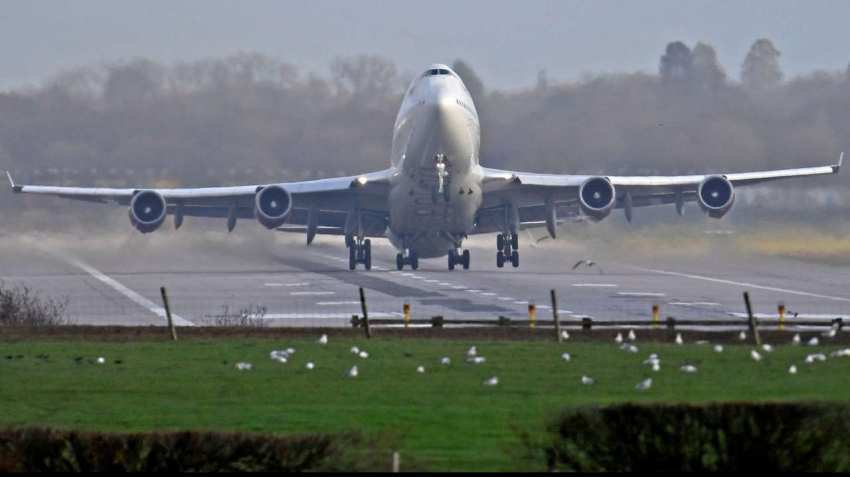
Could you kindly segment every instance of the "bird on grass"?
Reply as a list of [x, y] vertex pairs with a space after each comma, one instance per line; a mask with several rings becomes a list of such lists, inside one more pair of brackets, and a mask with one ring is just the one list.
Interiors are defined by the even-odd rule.
[[251, 370], [252, 368], [252, 364], [245, 362], [238, 362], [240, 363], [236, 363], [236, 368], [241, 371], [247, 370]]
[[563, 340], [568, 340], [570, 336], [568, 332], [565, 330], [564, 329], [561, 333], [561, 336]]
[[621, 333], [617, 333], [617, 334], [614, 339], [615, 343], [620, 344], [623, 342], [623, 338]]
[[757, 351], [755, 350], [751, 350], [751, 353], [750, 353], [753, 360], [757, 362], [761, 360], [762, 358], [761, 354]]
[[652, 378], [648, 378], [638, 383], [635, 387], [636, 389], [641, 391], [650, 389], [652, 385]]
[[451, 361], [449, 357], [443, 357], [440, 362], [441, 362], [442, 365], [448, 365], [452, 362]]
[[308, 370], [313, 370], [315, 366], [316, 365], [312, 362], [309, 362], [305, 364], [305, 368]]
[[358, 356], [363, 359], [365, 359], [369, 357], [369, 355], [364, 349], [362, 352], [361, 350]]
[[356, 365], [355, 365], [349, 370], [348, 375], [348, 376], [352, 378], [356, 378], [359, 374], [358, 369]]
[[571, 356], [568, 352], [564, 352], [561, 356], [562, 360], [567, 362], [571, 360]]
[[808, 342], [807, 344], [810, 346], [817, 346], [819, 343], [819, 339], [816, 337], [812, 337]]
[[724, 348], [722, 345], [718, 344], [713, 347], [714, 351], [718, 353], [722, 353], [724, 349]]
[[680, 367], [680, 370], [685, 373], [695, 373], [697, 372], [697, 368], [692, 365], [688, 364]]
[[493, 376], [483, 382], [483, 385], [488, 386], [496, 386], [498, 383], [498, 378], [495, 376]]
[[621, 347], [622, 350], [633, 353], [637, 353], [639, 351], [638, 347], [632, 344], [623, 344]]
[[628, 340], [633, 341], [637, 340], [636, 339], [636, 335], [633, 329], [630, 329], [627, 336]]
[[594, 382], [595, 381], [591, 378], [587, 376], [583, 375], [581, 378], [581, 383], [585, 385], [592, 385]]
[[106, 361], [104, 357], [98, 357], [96, 361], [97, 361], [98, 364], [105, 364]]
[[482, 356], [475, 356], [470, 358], [469, 359], [468, 357], [467, 362], [475, 364], [481, 364], [485, 362], [486, 362], [486, 358]]
[[814, 354], [811, 354], [806, 356], [805, 361], [807, 364], [815, 363], [813, 362], [818, 361], [824, 362], [827, 358], [825, 357], [827, 356], [822, 353], [818, 353]]
[[788, 370], [789, 374], [796, 374], [797, 372], [797, 368], [795, 365], [791, 365]]
[[656, 361], [652, 363], [652, 367], [651, 368], [653, 372], [658, 372], [660, 369], [660, 362], [658, 361]]
[[328, 342], [328, 337], [326, 334], [322, 334], [318, 340], [318, 343], [321, 345], [326, 345]]
[[416, 368], [416, 372], [421, 374], [424, 373], [425, 373], [425, 369], [423, 365], [422, 367], [421, 365]]
[[795, 345], [799, 345], [801, 341], [801, 339], [799, 333], [796, 333], [792, 338], [792, 344]]
[[466, 355], [469, 357], [472, 357], [477, 355], [477, 350], [476, 346], [471, 346], [467, 351]]
[[677, 333], [675, 339], [675, 343], [678, 345], [682, 345], [683, 343], [683, 339], [681, 333]]
[[359, 348], [357, 346], [353, 346], [350, 350], [352, 354], [359, 354], [360, 352]]
[[742, 341], [746, 340], [747, 336], [746, 332], [742, 331], [741, 331], [738, 336], [739, 340]]
[[762, 348], [765, 352], [769, 353], [773, 351], [773, 347], [769, 344], [764, 344], [763, 343]]

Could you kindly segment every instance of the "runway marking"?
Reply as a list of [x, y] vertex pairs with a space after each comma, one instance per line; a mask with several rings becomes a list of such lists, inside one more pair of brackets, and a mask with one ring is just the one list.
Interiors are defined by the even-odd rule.
[[289, 287], [291, 287], [306, 286], [310, 284], [307, 282], [300, 282], [298, 283], [289, 283], [284, 286]]
[[330, 301], [328, 302], [317, 302], [316, 305], [319, 306], [328, 306], [349, 305], [358, 305], [361, 303], [358, 301]]
[[332, 291], [302, 291], [300, 292], [290, 292], [291, 297], [292, 296], [303, 296], [328, 295], [332, 295], [336, 293]]
[[528, 304], [528, 301], [524, 301], [518, 300], [519, 301], [514, 301], [514, 304]]
[[280, 283], [264, 283], [264, 286], [269, 287], [281, 287], [285, 285], [281, 283]]
[[438, 280], [432, 279], [428, 279], [424, 281], [426, 281], [426, 283], [437, 283], [440, 281]]
[[629, 267], [636, 269], [649, 272], [666, 275], [693, 279], [741, 287], [758, 289], [801, 296], [805, 296], [835, 301], [846, 302], [850, 303], [850, 298], [839, 297], [783, 288], [767, 286], [744, 282], [738, 282], [730, 280], [716, 278], [698, 275], [655, 269], [651, 269], [639, 267]]
[[493, 292], [485, 292], [480, 294], [483, 296], [496, 296], [497, 294]]
[[551, 309], [551, 306], [547, 305], [536, 305], [536, 308], [539, 309]]
[[559, 309], [558, 312], [561, 313], [570, 315], [574, 313], [573, 312], [569, 310], [563, 309]]
[[372, 268], [376, 269], [377, 270], [381, 271], [388, 270], [384, 267], [380, 266], [373, 266]]
[[463, 290], [467, 288], [466, 287], [461, 285], [453, 285], [455, 286], [451, 286], [451, 288], [459, 290]]
[[[79, 268], [98, 280], [112, 288], [134, 302], [165, 320], [167, 317], [164, 308], [151, 301], [89, 265], [79, 260], [62, 255], [51, 251], [50, 253], [66, 262]], [[175, 325], [182, 326], [195, 326], [195, 324], [177, 315], [172, 313], [172, 319]]]
[[440, 282], [439, 284], [440, 286], [444, 286], [448, 287], [452, 285], [449, 283], [444, 282]]
[[514, 301], [515, 299], [511, 297], [499, 297], [498, 300], [503, 301]]
[[675, 301], [667, 303], [670, 305], [679, 306], [720, 306], [720, 303], [712, 302], [683, 302]]
[[617, 292], [617, 295], [623, 296], [646, 297], [662, 297], [667, 295], [665, 293], [657, 292]]
[[572, 284], [573, 287], [615, 287], [619, 286], [617, 284], [597, 283], [575, 283], [577, 284]]
[[481, 293], [481, 290], [473, 289], [468, 289], [464, 291], [466, 291], [472, 293]]
[[[268, 313], [261, 317], [264, 319], [270, 320], [287, 319], [350, 319], [351, 314], [345, 313]], [[401, 316], [401, 313], [372, 312], [368, 313], [370, 317], [381, 318], [396, 317]]]

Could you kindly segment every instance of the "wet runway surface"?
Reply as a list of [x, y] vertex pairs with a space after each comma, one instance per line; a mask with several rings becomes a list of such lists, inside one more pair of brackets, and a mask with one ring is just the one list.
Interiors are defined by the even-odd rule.
[[[419, 270], [395, 271], [395, 251], [383, 241], [373, 241], [373, 270], [347, 270], [347, 252], [339, 237], [321, 238], [312, 247], [303, 246], [303, 238], [252, 234], [197, 239], [189, 231], [158, 237], [126, 234], [114, 239], [25, 239], [7, 235], [0, 251], [0, 278], [8, 285], [25, 284], [45, 296], [69, 298], [68, 317], [77, 324], [164, 325], [159, 286], [166, 286], [179, 324], [213, 324], [226, 308], [229, 315], [248, 307], [265, 307], [265, 318], [271, 326], [348, 326], [351, 315], [360, 313], [357, 286], [365, 287], [371, 317], [401, 317], [403, 303], [410, 303], [414, 319], [442, 315], [447, 320], [466, 318], [526, 318], [529, 301], [537, 305], [538, 319], [550, 318], [549, 289], [558, 290], [560, 316], [567, 321], [588, 317], [605, 320], [650, 319], [652, 304], [660, 304], [662, 317], [671, 316], [681, 319], [728, 319], [732, 313], [744, 313], [742, 292], [749, 289], [757, 313], [776, 314], [776, 305], [782, 301], [792, 315], [830, 318], [850, 315], [850, 267], [736, 254], [688, 254], [608, 257], [597, 249], [592, 258], [579, 248], [553, 243], [521, 247], [521, 268], [496, 268], [494, 241], [488, 236], [471, 243], [472, 265], [470, 270], [447, 271], [446, 259], [421, 260]], [[593, 258], [595, 265], [572, 268], [579, 260]]]

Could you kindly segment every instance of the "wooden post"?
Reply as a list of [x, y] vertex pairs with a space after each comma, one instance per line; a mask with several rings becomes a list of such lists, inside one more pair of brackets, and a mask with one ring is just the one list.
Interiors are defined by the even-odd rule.
[[359, 287], [359, 292], [363, 317], [362, 320], [364, 326], [366, 338], [371, 338], [371, 332], [369, 324], [366, 301], [363, 287]]
[[675, 333], [676, 321], [674, 317], [668, 316], [666, 319], [666, 323], [668, 331], [668, 333], [671, 338], [673, 337]]
[[558, 307], [556, 293], [555, 289], [551, 289], [550, 292], [551, 300], [551, 304], [556, 335], [557, 342], [562, 342], [561, 330], [561, 326], [558, 313]]
[[410, 312], [410, 304], [408, 303], [404, 303], [403, 306], [403, 311], [404, 327], [407, 328], [409, 327], [410, 319], [411, 319]]
[[783, 303], [779, 303], [777, 308], [778, 310], [778, 327], [780, 331], [784, 330], [785, 314], [785, 306]]
[[529, 327], [531, 328], [535, 328], [536, 324], [536, 307], [534, 303], [529, 303], [528, 306], [528, 311]]
[[165, 287], [161, 287], [161, 294], [162, 298], [167, 319], [167, 322], [170, 332], [173, 342], [178, 340], [176, 329], [173, 323], [171, 312], [166, 289]]
[[660, 324], [660, 308], [658, 304], [653, 304], [652, 307], [652, 319], [654, 328], [657, 328]]
[[399, 473], [400, 471], [400, 455], [398, 451], [394, 451], [392, 457], [392, 472], [395, 473]]
[[749, 329], [757, 346], [761, 346], [761, 341], [758, 332], [758, 324], [753, 314], [750, 300], [748, 292], [745, 291], [743, 294], [748, 316], [748, 321]]

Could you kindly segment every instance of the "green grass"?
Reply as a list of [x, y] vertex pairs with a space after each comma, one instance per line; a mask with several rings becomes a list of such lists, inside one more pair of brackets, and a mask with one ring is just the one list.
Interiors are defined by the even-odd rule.
[[[613, 344], [486, 341], [473, 342], [405, 339], [332, 339], [328, 346], [320, 346], [313, 340], [268, 341], [244, 339], [202, 341], [117, 343], [29, 341], [0, 344], [0, 425], [43, 425], [90, 430], [135, 431], [187, 429], [230, 430], [277, 433], [354, 430], [395, 432], [401, 440], [401, 453], [433, 469], [504, 470], [516, 467], [520, 448], [517, 429], [537, 432], [564, 407], [634, 401], [696, 402], [728, 400], [824, 400], [847, 401], [850, 397], [850, 358], [830, 358], [825, 363], [803, 364], [806, 353], [829, 352], [837, 347], [780, 346], [758, 363], [751, 360], [748, 346], [729, 346], [719, 355], [706, 345], [640, 344], [639, 354], [626, 353]], [[269, 351], [291, 346], [298, 350], [287, 365], [270, 361]], [[464, 363], [464, 352], [474, 343], [487, 363], [476, 365]], [[661, 355], [661, 372], [653, 373], [642, 362], [652, 351]], [[654, 387], [645, 393], [633, 389], [637, 381], [653, 376]], [[348, 349], [354, 344], [369, 351], [369, 359], [354, 357]], [[687, 361], [700, 369], [690, 376], [678, 370]], [[494, 374], [499, 377], [498, 387], [484, 387], [481, 382]], [[360, 376], [352, 380], [345, 375], [353, 363], [359, 366]], [[236, 371], [238, 360], [254, 363], [252, 371]], [[597, 381], [589, 387], [579, 383], [584, 373]], [[786, 368], [796, 362], [800, 373], [790, 377]], [[105, 366], [88, 362], [99, 355], [107, 358]], [[442, 355], [453, 359], [450, 367], [438, 364]], [[571, 363], [560, 360], [563, 350], [572, 353]], [[316, 370], [304, 370], [306, 361], [315, 361]], [[425, 375], [414, 372], [419, 364], [426, 366]], [[86, 357], [79, 365], [73, 358]]]

